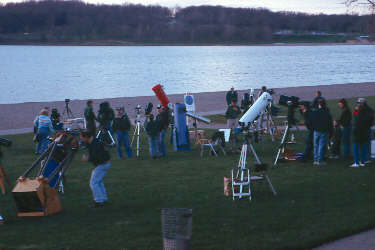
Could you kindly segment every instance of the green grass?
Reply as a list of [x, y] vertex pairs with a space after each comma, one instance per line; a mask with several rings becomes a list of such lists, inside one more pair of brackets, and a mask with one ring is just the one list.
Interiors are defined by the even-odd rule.
[[[92, 166], [79, 162], [82, 152], [78, 153], [67, 174], [66, 194], [62, 195], [63, 213], [41, 218], [17, 218], [15, 206], [11, 195], [0, 196], [0, 211], [6, 220], [6, 224], [0, 227], [0, 249], [161, 249], [162, 244], [160, 208], [181, 207], [193, 209], [193, 230], [192, 249], [304, 249], [374, 227], [375, 227], [375, 197], [373, 193], [375, 186], [373, 179], [375, 168], [352, 169], [348, 167], [351, 162], [347, 161], [330, 162], [327, 167], [317, 168], [308, 163], [284, 163], [268, 173], [278, 193], [277, 197], [273, 196], [268, 186], [262, 183], [253, 183], [253, 201], [243, 200], [235, 201], [223, 195], [223, 176], [230, 176], [230, 171], [237, 166], [239, 155], [220, 156], [216, 158], [207, 155], [201, 160], [198, 148], [188, 152], [175, 153], [169, 144], [167, 159], [150, 160], [143, 137], [142, 155], [140, 159], [118, 160], [114, 150], [111, 150], [112, 164], [105, 181], [111, 204], [106, 207], [94, 210], [87, 207], [92, 198], [88, 183]], [[8, 136], [15, 143], [11, 149], [4, 149], [5, 157], [3, 164], [10, 178], [14, 180], [24, 172], [35, 158], [33, 154], [34, 147], [31, 134]], [[268, 139], [264, 143], [255, 145], [257, 152], [264, 162], [271, 164], [279, 144]], [[298, 132], [296, 141], [303, 142], [303, 132]], [[248, 162], [251, 166], [255, 158], [249, 156]], [[303, 145], [298, 144], [297, 149], [302, 151]]]
[[[333, 117], [333, 119], [338, 119], [341, 113], [340, 109], [337, 104], [338, 100], [334, 99], [336, 100], [327, 100], [327, 103]], [[212, 115], [207, 115], [206, 117], [210, 119], [214, 123], [226, 123], [225, 115], [223, 114], [216, 114]], [[366, 99], [368, 103], [371, 107], [375, 108], [375, 97], [366, 97]], [[347, 99], [349, 105], [351, 109], [354, 109], [356, 102], [357, 98], [350, 98], [352, 99]], [[287, 108], [284, 106], [276, 105], [281, 108], [279, 116], [286, 116], [287, 114]], [[302, 117], [300, 116], [298, 111], [296, 111], [296, 118], [301, 121]], [[280, 124], [281, 124], [281, 122], [277, 120], [279, 119], [277, 118], [273, 118], [275, 119], [275, 123]]]

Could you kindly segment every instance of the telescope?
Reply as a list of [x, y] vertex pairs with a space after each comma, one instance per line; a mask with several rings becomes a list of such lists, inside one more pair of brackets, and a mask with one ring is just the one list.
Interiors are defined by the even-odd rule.
[[202, 122], [206, 124], [210, 124], [211, 122], [211, 120], [207, 118], [197, 114], [189, 112], [186, 112], [186, 114], [187, 116], [192, 118], [198, 121]]
[[238, 123], [242, 126], [247, 127], [252, 123], [266, 110], [268, 105], [270, 105], [272, 101], [272, 97], [268, 92], [264, 92], [256, 101], [250, 108], [241, 118]]

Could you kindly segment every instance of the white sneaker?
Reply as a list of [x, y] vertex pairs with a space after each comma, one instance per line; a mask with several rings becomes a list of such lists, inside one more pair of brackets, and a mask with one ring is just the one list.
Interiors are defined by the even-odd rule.
[[366, 164], [371, 164], [372, 162], [373, 161], [369, 160], [364, 163]]
[[359, 166], [361, 167], [365, 167], [365, 164], [364, 163], [360, 163]]
[[319, 165], [319, 162], [316, 162], [314, 161], [313, 165]]
[[349, 166], [350, 167], [355, 168], [359, 168], [360, 166], [361, 165], [355, 163]]

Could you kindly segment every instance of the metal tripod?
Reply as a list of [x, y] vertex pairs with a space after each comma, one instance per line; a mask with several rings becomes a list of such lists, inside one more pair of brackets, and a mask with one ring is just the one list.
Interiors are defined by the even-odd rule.
[[74, 115], [70, 108], [70, 101], [66, 100], [65, 101], [65, 107], [63, 112], [63, 116], [67, 115], [66, 116], [66, 118], [69, 119], [73, 119], [74, 117]]
[[287, 141], [286, 141], [289, 134], [290, 127], [288, 122], [287, 122], [283, 136], [278, 151], [274, 162], [274, 166], [276, 166], [278, 162], [278, 161], [280, 158], [281, 153], [283, 153], [285, 149], [285, 147], [287, 143]]
[[141, 127], [140, 114], [137, 114], [137, 118], [136, 118], [134, 131], [131, 143], [131, 145], [132, 147], [135, 137], [137, 137], [136, 153], [136, 156], [139, 157], [140, 153], [140, 137]]

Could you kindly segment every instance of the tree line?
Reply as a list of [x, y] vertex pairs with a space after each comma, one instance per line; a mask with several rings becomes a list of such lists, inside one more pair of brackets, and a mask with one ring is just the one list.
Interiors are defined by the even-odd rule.
[[323, 14], [315, 15], [303, 13], [287, 12], [273, 12], [267, 9], [257, 8], [234, 8], [218, 6], [201, 6], [171, 9], [166, 7], [128, 4], [120, 5], [97, 5], [76, 1], [68, 1], [49, 0], [45, 1], [30, 1], [19, 3], [0, 4], [0, 42], [15, 41], [66, 42], [116, 40], [129, 42], [170, 43], [200, 43], [223, 42], [255, 43], [260, 42], [273, 42], [277, 31], [292, 31], [296, 34], [303, 34], [303, 32], [324, 32], [328, 34], [365, 34], [371, 30], [372, 16], [368, 15], [327, 15]]

